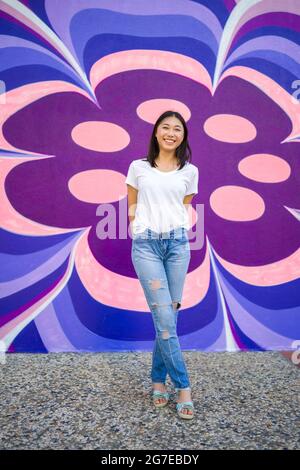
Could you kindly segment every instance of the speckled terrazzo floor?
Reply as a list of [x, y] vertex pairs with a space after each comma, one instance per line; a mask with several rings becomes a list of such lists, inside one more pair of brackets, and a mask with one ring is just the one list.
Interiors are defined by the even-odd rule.
[[[151, 352], [109, 353], [94, 353], [6, 354], [4, 363], [0, 364], [1, 396], [0, 423], [0, 449], [88, 449], [123, 450], [131, 449], [164, 450], [207, 449], [300, 449], [299, 369], [279, 352], [207, 353], [191, 351], [183, 351], [190, 376], [196, 415], [193, 421], [184, 421], [177, 417], [173, 392], [169, 405], [157, 411], [152, 405], [150, 372]], [[173, 388], [168, 377], [168, 388], [172, 392]]]

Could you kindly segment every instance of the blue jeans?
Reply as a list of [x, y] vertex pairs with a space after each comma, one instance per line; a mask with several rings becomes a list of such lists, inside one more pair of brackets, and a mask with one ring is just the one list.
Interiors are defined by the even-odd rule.
[[184, 283], [191, 256], [187, 231], [183, 226], [167, 232], [157, 233], [148, 228], [141, 233], [133, 235], [131, 257], [134, 268], [144, 291], [146, 300], [152, 314], [156, 334], [153, 352], [151, 378], [153, 383], [165, 383], [168, 373], [176, 389], [190, 389], [190, 383], [188, 375], [177, 334], [177, 324], [178, 312], [181, 302]]

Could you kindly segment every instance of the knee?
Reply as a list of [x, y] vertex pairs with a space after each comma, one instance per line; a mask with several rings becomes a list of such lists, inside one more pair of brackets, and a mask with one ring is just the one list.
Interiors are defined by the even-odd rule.
[[175, 316], [172, 312], [172, 307], [171, 303], [166, 304], [152, 303], [152, 307], [155, 313], [155, 320], [157, 332], [159, 337], [163, 339], [168, 339], [172, 336], [173, 337], [177, 337]]
[[161, 334], [162, 339], [168, 339], [170, 338], [170, 334], [168, 330], [163, 330]]
[[151, 290], [155, 290], [160, 289], [162, 288], [162, 284], [161, 279], [150, 279], [149, 281]]

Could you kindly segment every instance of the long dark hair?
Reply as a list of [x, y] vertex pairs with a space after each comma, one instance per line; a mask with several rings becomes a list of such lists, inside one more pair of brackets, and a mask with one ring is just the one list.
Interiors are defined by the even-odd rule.
[[182, 169], [186, 162], [191, 160], [192, 152], [188, 142], [188, 130], [184, 119], [180, 113], [175, 111], [170, 110], [165, 112], [159, 116], [154, 126], [149, 145], [148, 154], [144, 161], [148, 161], [152, 167], [156, 167], [155, 159], [156, 159], [159, 153], [159, 146], [155, 134], [158, 126], [162, 120], [168, 117], [173, 116], [179, 119], [183, 126], [184, 130], [184, 138], [181, 144], [176, 149], [175, 153], [180, 162], [180, 166], [178, 170]]

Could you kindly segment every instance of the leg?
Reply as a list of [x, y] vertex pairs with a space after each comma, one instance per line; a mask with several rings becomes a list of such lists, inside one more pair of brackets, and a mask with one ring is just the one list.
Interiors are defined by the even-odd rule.
[[144, 240], [140, 241], [134, 245], [132, 256], [132, 261], [139, 279], [144, 291], [147, 302], [152, 313], [156, 335], [157, 343], [159, 347], [158, 352], [160, 352], [166, 368], [175, 387], [180, 388], [185, 388], [189, 387], [189, 382], [176, 331], [176, 315], [174, 315], [173, 303], [171, 298], [166, 275], [162, 259], [157, 250], [156, 240]]
[[[165, 383], [167, 375], [167, 369], [161, 354], [158, 343], [155, 337], [153, 353], [152, 356], [152, 367], [151, 374], [153, 390], [157, 390], [162, 392], [166, 392], [166, 388]], [[161, 403], [166, 400], [163, 398], [158, 398], [154, 401], [157, 403]]]
[[[161, 384], [165, 384], [165, 383], [167, 376], [167, 369], [161, 353], [157, 339], [158, 338], [155, 338], [153, 351], [152, 358], [152, 367], [151, 376], [153, 384], [157, 383]], [[157, 389], [161, 391], [165, 391], [163, 387], [158, 387]]]
[[[167, 376], [167, 369], [160, 350], [157, 339], [155, 337], [152, 358], [152, 364], [151, 377], [154, 390], [158, 390], [164, 392], [166, 391], [165, 384]], [[158, 270], [163, 273], [163, 267], [158, 253], [155, 253], [154, 254], [149, 241], [149, 246], [147, 246], [147, 241], [146, 240], [135, 243], [132, 243], [132, 250], [131, 254], [132, 262], [138, 277], [141, 277], [139, 266], [140, 264], [138, 260], [140, 258], [140, 254], [143, 253], [149, 258], [149, 252], [150, 254], [150, 262], [151, 266], [156, 262], [156, 270], [154, 267], [154, 275]], [[144, 293], [147, 303], [153, 316], [153, 308], [151, 303], [151, 299], [148, 295], [148, 291], [144, 289]], [[158, 398], [158, 403], [160, 400]]]
[[[152, 359], [152, 370], [151, 375], [153, 383], [165, 384], [166, 379], [167, 375], [167, 370], [159, 346], [157, 338], [155, 338]], [[178, 303], [173, 301], [173, 306], [175, 317], [176, 326], [177, 325], [178, 307], [177, 308]], [[161, 391], [165, 391], [165, 387], [158, 387], [157, 389]]]
[[[167, 375], [167, 369], [164, 362], [159, 346], [157, 338], [155, 338], [152, 359], [152, 369], [151, 373], [153, 388], [154, 390], [158, 390], [162, 392], [166, 391], [165, 383]], [[173, 302], [173, 307], [175, 316], [176, 324], [177, 325], [178, 306], [178, 302]], [[158, 398], [156, 403], [162, 403], [163, 398]]]
[[[152, 384], [153, 390], [157, 390], [162, 392], [166, 392], [166, 388], [165, 383], [167, 375], [167, 369], [161, 354], [158, 343], [155, 337], [153, 352], [152, 357], [152, 368], [151, 372]], [[155, 402], [159, 404], [165, 401], [165, 398], [156, 398]]]
[[[168, 254], [164, 262], [170, 293], [173, 300], [173, 306], [177, 313], [176, 316], [176, 322], [177, 320], [178, 312], [181, 304], [183, 289], [190, 260], [190, 249], [188, 239], [187, 241], [174, 239], [170, 241]], [[191, 401], [191, 389], [185, 390], [184, 389], [179, 391], [178, 402]], [[185, 410], [184, 412], [191, 414], [191, 411]]]

